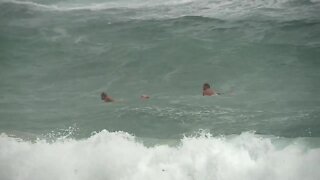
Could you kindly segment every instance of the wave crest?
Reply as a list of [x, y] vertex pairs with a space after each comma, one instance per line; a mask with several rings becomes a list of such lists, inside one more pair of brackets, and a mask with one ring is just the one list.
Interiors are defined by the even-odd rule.
[[146, 147], [133, 136], [124, 132], [109, 132], [105, 130], [82, 140], [66, 139], [57, 141], [53, 143], [49, 143], [44, 140], [39, 140], [33, 143], [9, 137], [3, 133], [0, 137], [0, 175], [4, 180], [23, 179], [37, 180], [44, 179], [138, 179], [209, 179], [280, 179], [317, 179], [320, 175], [317, 169], [320, 164], [320, 148], [307, 148], [295, 142], [280, 146], [273, 142], [271, 138], [263, 137], [250, 133], [245, 133], [231, 137], [213, 137], [209, 135], [203, 135], [195, 137], [186, 137], [182, 139], [180, 144], [176, 146], [160, 145]]
[[184, 16], [200, 16], [221, 19], [243, 19], [252, 17], [263, 16], [281, 18], [281, 17], [295, 19], [304, 19], [310, 17], [318, 17], [318, 11], [320, 4], [317, 0], [311, 1], [307, 0], [303, 1], [295, 0], [279, 0], [275, 1], [255, 0], [233, 0], [229, 1], [219, 0], [185, 0], [163, 1], [159, 0], [145, 1], [139, 0], [129, 1], [125, 0], [119, 1], [110, 1], [106, 2], [97, 0], [92, 2], [74, 1], [42, 3], [33, 1], [3, 0], [0, 4], [12, 4], [29, 8], [40, 11], [60, 11], [64, 12], [75, 11], [102, 11], [106, 12], [116, 10], [118, 14], [116, 15], [125, 18], [127, 17], [127, 12], [134, 12], [135, 16], [130, 16], [131, 19], [151, 19], [176, 18]]

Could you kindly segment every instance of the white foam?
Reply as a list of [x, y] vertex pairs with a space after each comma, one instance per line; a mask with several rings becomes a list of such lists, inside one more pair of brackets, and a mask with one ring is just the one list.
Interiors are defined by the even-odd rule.
[[102, 12], [109, 15], [116, 21], [140, 20], [161, 19], [167, 19], [178, 18], [186, 16], [196, 16], [203, 17], [226, 20], [232, 20], [255, 19], [259, 18], [266, 19], [274, 19], [286, 21], [305, 19], [318, 19], [318, 11], [320, 4], [315, 2], [299, 2], [299, 0], [278, 0], [274, 1], [258, 0], [184, 0], [112, 0], [108, 1], [98, 0], [89, 1], [83, 0], [61, 1], [57, 2], [52, 1], [44, 3], [42, 2], [24, 1], [20, 0], [0, 0], [0, 4], [5, 3], [13, 4], [19, 6], [24, 6], [33, 10], [39, 11], [50, 12], [54, 11], [60, 13], [78, 11], [96, 11], [97, 13]]
[[[80, 0], [61, 2], [56, 3], [52, 2], [48, 4], [39, 3], [31, 1], [15, 0], [0, 0], [0, 3], [10, 3], [29, 6], [38, 10], [67, 11], [87, 10], [96, 11], [113, 9], [138, 10], [152, 9], [149, 15], [156, 14], [158, 17], [160, 14], [156, 12], [165, 13], [161, 16], [177, 17], [182, 16], [203, 16], [208, 17], [233, 16], [237, 16], [249, 13], [251, 11], [261, 8], [281, 9], [289, 2], [299, 2], [299, 0], [278, 0], [274, 1], [258, 0], [227, 0], [229, 1], [221, 0], [146, 0], [131, 0], [103, 1], [99, 0], [89, 1], [84, 1]], [[317, 2], [317, 0], [311, 2]], [[141, 13], [145, 15], [142, 11]]]
[[86, 10], [90, 10], [94, 11], [98, 10], [117, 9], [128, 9], [147, 8], [165, 5], [169, 6], [174, 5], [184, 4], [188, 3], [193, 2], [193, 0], [189, 0], [167, 1], [156, 0], [150, 1], [143, 1], [139, 0], [131, 1], [119, 1], [97, 2], [92, 1], [86, 2], [79, 2], [75, 1], [71, 2], [66, 2], [54, 4], [44, 4], [31, 1], [9, 0], [1, 0], [0, 3], [9, 3], [21, 5], [24, 5], [36, 8], [37, 10], [41, 10], [41, 9], [45, 10], [62, 11], [67, 11]]
[[9, 0], [1, 0], [0, 3], [11, 3], [20, 5], [24, 5], [34, 7], [38, 9], [50, 10], [50, 9], [54, 10], [58, 10], [59, 8], [55, 5], [47, 5], [34, 2], [30, 1], [25, 1]]
[[181, 144], [173, 147], [162, 145], [146, 147], [133, 136], [123, 132], [109, 132], [105, 130], [86, 139], [80, 140], [66, 139], [51, 143], [41, 140], [34, 142], [25, 141], [10, 137], [4, 134], [0, 135], [0, 176], [2, 180], [55, 180], [59, 179], [78, 180], [100, 179], [109, 180], [143, 180], [158, 179], [164, 180], [168, 179], [185, 180], [200, 179], [198, 180], [214, 179], [219, 180], [266, 179], [317, 180], [320, 176], [318, 169], [320, 165], [320, 148], [309, 148], [297, 143], [290, 143], [279, 149], [270, 138], [262, 138], [251, 133], [246, 133], [228, 138], [219, 138], [208, 135], [197, 137], [187, 137], [181, 140]]

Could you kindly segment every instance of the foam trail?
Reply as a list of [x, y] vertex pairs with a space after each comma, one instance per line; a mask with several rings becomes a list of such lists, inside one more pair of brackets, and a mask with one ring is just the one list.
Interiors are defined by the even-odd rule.
[[[217, 0], [177, 0], [173, 1], [169, 0], [163, 1], [159, 0], [145, 1], [140, 0], [130, 1], [110, 1], [106, 2], [96, 1], [91, 1], [85, 2], [81, 1], [63, 2], [59, 2], [55, 4], [49, 4], [39, 3], [31, 1], [7, 0], [1, 0], [0, 3], [10, 3], [20, 5], [24, 5], [35, 8], [38, 10], [67, 11], [86, 10], [90, 10], [95, 11], [113, 9], [141, 9], [156, 8], [155, 10], [162, 7], [169, 8], [169, 11], [165, 13], [171, 13], [175, 14], [184, 13], [180, 16], [187, 15], [201, 15], [208, 16], [223, 13], [223, 14], [234, 13], [238, 14], [243, 13], [261, 8], [280, 9], [287, 8], [288, 4], [296, 2], [299, 3], [299, 0], [280, 0], [276, 1], [254, 0], [233, 0], [229, 1]], [[317, 5], [318, 1], [314, 0], [309, 2], [315, 4], [313, 5]]]
[[24, 1], [8, 0], [4, 0], [0, 2], [0, 4], [3, 3], [9, 3], [21, 5], [25, 5], [27, 6], [34, 7], [40, 10], [40, 9], [49, 10], [58, 10], [59, 8], [55, 5], [46, 5], [30, 1]]
[[161, 6], [166, 6], [179, 5], [188, 3], [192, 2], [191, 0], [173, 1], [165, 1], [167, 2], [159, 1], [145, 2], [145, 1], [123, 2], [98, 2], [82, 3], [84, 2], [78, 3], [66, 3], [50, 4], [50, 5], [38, 3], [31, 1], [6, 0], [2, 0], [4, 1], [0, 1], [0, 3], [10, 3], [20, 5], [24, 5], [35, 8], [35, 9], [40, 10], [64, 11], [88, 10], [97, 11], [97, 10], [118, 9], [124, 9], [122, 8], [128, 9], [147, 8]]
[[14, 180], [18, 179], [31, 180], [45, 180], [67, 179], [71, 180], [108, 179], [138, 180], [149, 179], [181, 179], [188, 180], [197, 179], [201, 180], [212, 179], [223, 180], [246, 179], [275, 180], [279, 179], [314, 180], [319, 179], [320, 175], [318, 168], [320, 164], [320, 148], [311, 148], [307, 149], [297, 143], [290, 143], [281, 148], [277, 147], [270, 138], [262, 138], [249, 132], [229, 138], [218, 138], [205, 135], [198, 137], [187, 137], [182, 140], [180, 145], [173, 147], [162, 145], [147, 147], [136, 140], [134, 136], [121, 132], [109, 132], [105, 130], [86, 139], [82, 140], [65, 139], [50, 144], [41, 139], [34, 143], [9, 137], [3, 133], [0, 137], [0, 175], [2, 180]]

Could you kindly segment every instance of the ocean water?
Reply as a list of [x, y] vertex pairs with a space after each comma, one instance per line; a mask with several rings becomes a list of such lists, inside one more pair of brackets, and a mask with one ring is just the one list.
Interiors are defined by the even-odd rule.
[[[152, 179], [171, 180], [285, 180], [320, 180], [320, 0], [314, 0], [91, 0], [0, 0], [0, 180], [148, 180]], [[222, 95], [210, 97], [202, 97], [202, 84], [207, 82]], [[100, 94], [105, 91], [117, 101], [107, 104], [101, 101]], [[144, 94], [151, 96], [150, 100], [142, 100], [138, 97]]]

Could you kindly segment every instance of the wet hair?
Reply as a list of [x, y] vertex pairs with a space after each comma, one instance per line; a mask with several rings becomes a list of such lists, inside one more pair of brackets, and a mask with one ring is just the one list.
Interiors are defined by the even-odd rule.
[[203, 89], [211, 88], [210, 87], [210, 85], [208, 83], [204, 83], [203, 85]]
[[101, 95], [101, 99], [104, 100], [107, 95], [105, 92], [102, 92]]

